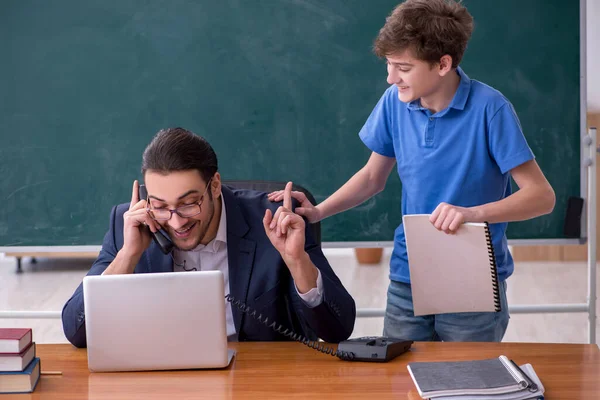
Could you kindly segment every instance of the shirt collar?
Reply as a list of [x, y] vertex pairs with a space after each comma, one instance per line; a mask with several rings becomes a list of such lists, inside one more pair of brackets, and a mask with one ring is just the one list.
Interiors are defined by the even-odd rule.
[[471, 80], [464, 72], [460, 67], [457, 67], [457, 72], [460, 77], [460, 81], [459, 86], [456, 92], [452, 101], [449, 106], [449, 108], [454, 108], [459, 110], [463, 110], [468, 99], [471, 87]]
[[[456, 71], [460, 78], [459, 85], [455, 94], [451, 102], [447, 108], [452, 108], [460, 110], [463, 110], [466, 104], [470, 92], [471, 84], [471, 80], [464, 72], [459, 66]], [[407, 104], [407, 108], [410, 110], [426, 110], [426, 108], [421, 106], [420, 98], [412, 101]]]
[[221, 201], [221, 215], [218, 229], [217, 234], [214, 240], [226, 244], [227, 242], [227, 226], [226, 209], [225, 204], [222, 192], [220, 197]]

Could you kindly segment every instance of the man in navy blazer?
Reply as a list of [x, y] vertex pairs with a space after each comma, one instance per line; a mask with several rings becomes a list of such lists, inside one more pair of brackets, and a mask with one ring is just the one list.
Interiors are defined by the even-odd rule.
[[[87, 275], [165, 272], [199, 270], [222, 270], [225, 280], [225, 293], [245, 303], [269, 319], [312, 340], [320, 338], [328, 342], [339, 342], [348, 338], [353, 330], [356, 314], [354, 301], [333, 271], [303, 219], [292, 211], [291, 182], [286, 186], [287, 194], [281, 207], [271, 202], [265, 193], [247, 190], [238, 190], [222, 185], [215, 152], [205, 139], [181, 128], [171, 128], [159, 131], [143, 153], [142, 171], [149, 195], [141, 200], [138, 195], [139, 183], [134, 181], [131, 202], [113, 207], [109, 229], [104, 238], [101, 251]], [[227, 333], [230, 340], [249, 341], [290, 340], [228, 303], [226, 309]], [[83, 289], [81, 283], [62, 309], [63, 329], [68, 340], [77, 347], [86, 347], [86, 338]], [[150, 232], [161, 230], [169, 236], [176, 248], [166, 256], [151, 238]]]

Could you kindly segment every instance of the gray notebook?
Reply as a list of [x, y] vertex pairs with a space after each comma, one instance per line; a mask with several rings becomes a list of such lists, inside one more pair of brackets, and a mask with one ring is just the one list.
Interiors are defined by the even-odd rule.
[[457, 395], [436, 397], [435, 400], [514, 400], [544, 400], [544, 395], [545, 389], [531, 364], [524, 364], [519, 367], [530, 378], [532, 382], [536, 384], [538, 388], [529, 388], [529, 390], [522, 390], [517, 392], [491, 395]]
[[450, 362], [417, 362], [409, 363], [407, 367], [421, 398], [431, 398], [454, 395], [490, 395], [517, 392], [528, 388], [528, 381], [507, 357], [501, 356], [497, 358], [482, 360]]

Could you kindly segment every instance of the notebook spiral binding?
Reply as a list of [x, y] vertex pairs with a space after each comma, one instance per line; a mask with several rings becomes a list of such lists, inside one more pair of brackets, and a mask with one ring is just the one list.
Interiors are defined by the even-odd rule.
[[494, 294], [495, 312], [501, 312], [501, 306], [498, 277], [497, 267], [495, 254], [491, 235], [489, 227], [489, 223], [485, 222], [485, 229], [488, 252], [489, 259], [492, 278], [492, 282]]

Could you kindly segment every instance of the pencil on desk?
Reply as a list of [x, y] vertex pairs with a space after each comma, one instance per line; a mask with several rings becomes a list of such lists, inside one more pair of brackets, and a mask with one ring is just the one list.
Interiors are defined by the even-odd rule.
[[42, 370], [41, 375], [62, 375], [62, 371], [43, 371]]

